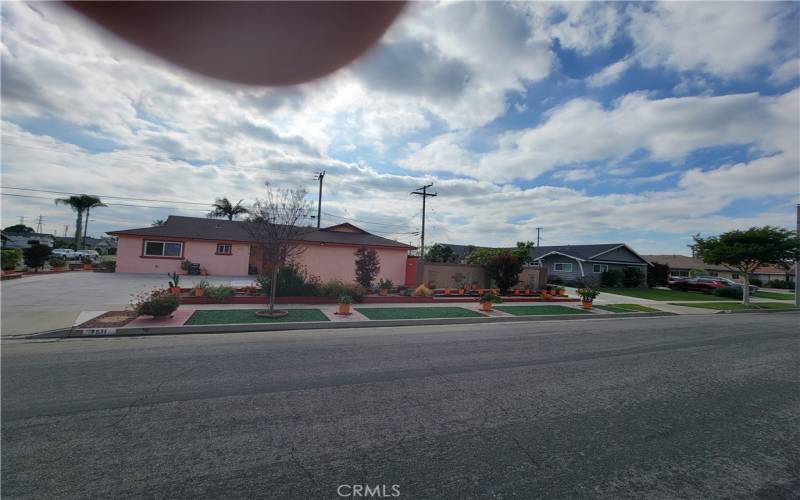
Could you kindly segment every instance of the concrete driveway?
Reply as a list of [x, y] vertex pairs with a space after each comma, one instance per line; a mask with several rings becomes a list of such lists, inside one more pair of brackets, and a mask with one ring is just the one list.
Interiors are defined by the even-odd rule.
[[[0, 336], [17, 335], [70, 327], [81, 311], [122, 309], [130, 303], [132, 295], [154, 288], [167, 286], [169, 279], [166, 274], [148, 274], [70, 272], [55, 274], [44, 274], [40, 276], [27, 276], [20, 279], [0, 282], [0, 300], [2, 304], [2, 321], [0, 325]], [[227, 277], [182, 276], [180, 283], [182, 287], [190, 287], [204, 278], [213, 284], [229, 284], [235, 286], [244, 286], [254, 283], [253, 276]]]

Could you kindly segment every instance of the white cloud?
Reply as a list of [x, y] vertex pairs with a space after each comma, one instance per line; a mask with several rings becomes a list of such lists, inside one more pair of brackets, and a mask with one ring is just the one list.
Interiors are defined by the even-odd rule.
[[800, 58], [793, 58], [784, 62], [775, 69], [769, 77], [768, 81], [774, 84], [786, 84], [797, 80], [800, 75]]
[[631, 66], [631, 59], [623, 59], [607, 66], [600, 71], [587, 78], [587, 85], [591, 87], [600, 87], [612, 84], [619, 80], [625, 72]]

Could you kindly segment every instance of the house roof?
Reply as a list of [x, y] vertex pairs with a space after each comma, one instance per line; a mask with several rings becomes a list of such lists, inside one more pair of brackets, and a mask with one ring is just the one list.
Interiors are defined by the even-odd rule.
[[763, 266], [756, 269], [752, 274], [760, 274], [775, 275], [784, 276], [793, 272], [794, 266], [784, 268], [779, 266], [771, 265], [773, 266]]
[[669, 265], [670, 269], [690, 270], [693, 269], [701, 269], [719, 271], [731, 271], [729, 267], [722, 265], [707, 264], [700, 259], [682, 255], [672, 254], [674, 255], [644, 255], [642, 256], [650, 262]]
[[[247, 222], [217, 219], [177, 216], [169, 216], [164, 225], [151, 227], [114, 231], [107, 233], [117, 236], [123, 236], [128, 235], [150, 237], [252, 242], [253, 238], [246, 228]], [[301, 228], [302, 234], [299, 239], [303, 241], [358, 246], [376, 246], [412, 249], [416, 247], [372, 234], [351, 224], [339, 224], [331, 227], [319, 229], [309, 227]]]
[[533, 248], [531, 252], [533, 258], [538, 259], [553, 253], [564, 255], [585, 261], [598, 260], [604, 260], [602, 255], [618, 248], [625, 248], [634, 255], [638, 257], [644, 262], [649, 264], [649, 262], [624, 243], [609, 243], [607, 244], [564, 245], [554, 246], [541, 246]]

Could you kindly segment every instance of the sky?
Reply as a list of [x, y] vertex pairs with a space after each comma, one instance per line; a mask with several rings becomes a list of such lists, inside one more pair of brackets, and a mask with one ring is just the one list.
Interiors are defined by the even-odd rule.
[[217, 196], [248, 204], [263, 196], [265, 181], [278, 188], [308, 188], [312, 214], [316, 214], [316, 172], [325, 170], [322, 226], [350, 222], [375, 234], [418, 245], [422, 200], [409, 192], [431, 182], [439, 196], [427, 199], [426, 242], [502, 246], [536, 238], [536, 227], [541, 228], [541, 245], [625, 242], [640, 253], [687, 253], [692, 234], [708, 235], [758, 225], [794, 227], [800, 182], [800, 3], [537, 3], [463, 2], [411, 4], [371, 52], [327, 78], [292, 87], [258, 88], [216, 81], [183, 71], [126, 45], [56, 4], [2, 2], [2, 227], [43, 216], [43, 231], [73, 234], [75, 219], [68, 207], [54, 205], [55, 191], [97, 194], [110, 206], [92, 211], [88, 234], [146, 226], [169, 215], [203, 216]]

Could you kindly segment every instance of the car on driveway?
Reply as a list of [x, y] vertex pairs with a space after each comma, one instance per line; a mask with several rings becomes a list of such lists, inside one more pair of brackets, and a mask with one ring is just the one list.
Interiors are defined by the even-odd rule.
[[[712, 279], [723, 283], [729, 287], [742, 288], [743, 284], [727, 278], [716, 277], [710, 276], [700, 276], [697, 278], [703, 278]], [[756, 292], [759, 288], [754, 285], [749, 285], [749, 289], [751, 293]]]
[[695, 291], [710, 294], [716, 289], [721, 288], [725, 288], [727, 284], [715, 278], [686, 278], [688, 279], [678, 280], [669, 284], [669, 288], [673, 290], [688, 291]]

